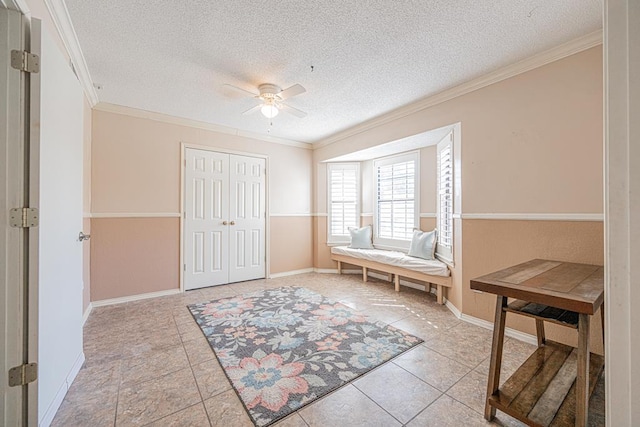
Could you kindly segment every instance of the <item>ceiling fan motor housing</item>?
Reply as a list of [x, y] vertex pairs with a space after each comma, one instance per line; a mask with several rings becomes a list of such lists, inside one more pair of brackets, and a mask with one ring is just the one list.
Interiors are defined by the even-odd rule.
[[266, 101], [273, 101], [280, 100], [278, 95], [282, 90], [280, 87], [274, 84], [264, 83], [266, 84], [261, 84], [258, 88], [260, 93], [259, 98], [260, 98]]

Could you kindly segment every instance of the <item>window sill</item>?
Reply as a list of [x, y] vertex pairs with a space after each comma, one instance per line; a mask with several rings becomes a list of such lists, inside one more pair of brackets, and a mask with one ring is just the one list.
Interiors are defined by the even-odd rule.
[[453, 268], [455, 267], [454, 260], [443, 256], [436, 253], [435, 256], [435, 258], [445, 263], [449, 267]]

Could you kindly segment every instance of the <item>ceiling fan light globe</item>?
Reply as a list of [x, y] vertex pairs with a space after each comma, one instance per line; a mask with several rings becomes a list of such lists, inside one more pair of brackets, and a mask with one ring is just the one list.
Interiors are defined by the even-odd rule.
[[279, 111], [277, 107], [273, 105], [270, 105], [266, 104], [261, 107], [261, 112], [264, 116], [268, 118], [272, 118], [278, 115]]

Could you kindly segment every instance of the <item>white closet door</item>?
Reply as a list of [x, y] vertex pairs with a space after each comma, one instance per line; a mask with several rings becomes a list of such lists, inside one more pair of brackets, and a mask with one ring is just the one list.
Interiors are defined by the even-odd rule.
[[229, 245], [230, 261], [229, 282], [236, 282], [257, 279], [265, 277], [265, 159], [230, 155], [230, 234]]
[[184, 282], [186, 290], [229, 283], [229, 259], [228, 248], [229, 228], [228, 224], [229, 210], [229, 155], [204, 150], [186, 149], [185, 191], [184, 248], [185, 263], [184, 270]]

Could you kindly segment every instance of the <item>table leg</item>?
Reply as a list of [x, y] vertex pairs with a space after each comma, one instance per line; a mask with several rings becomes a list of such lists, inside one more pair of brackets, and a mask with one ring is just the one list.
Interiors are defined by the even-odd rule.
[[536, 328], [538, 347], [540, 347], [545, 344], [546, 340], [545, 335], [544, 325], [544, 321], [539, 319], [536, 319]]
[[589, 342], [589, 320], [589, 315], [585, 314], [579, 314], [578, 335], [578, 355], [577, 368], [576, 391], [576, 420], [575, 425], [582, 427], [587, 426], [588, 416], [589, 390], [589, 359], [590, 355]]
[[601, 320], [602, 334], [602, 338], [603, 352], [606, 345], [605, 340], [605, 313], [604, 304], [602, 304], [600, 308], [601, 314]]
[[503, 296], [497, 296], [496, 308], [493, 335], [487, 391], [484, 416], [487, 420], [491, 421], [495, 417], [496, 409], [489, 404], [489, 398], [497, 392], [500, 384], [500, 376], [504, 337], [506, 313], [503, 309], [507, 304], [507, 298]]

